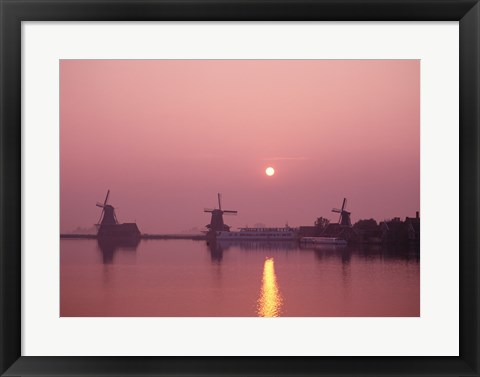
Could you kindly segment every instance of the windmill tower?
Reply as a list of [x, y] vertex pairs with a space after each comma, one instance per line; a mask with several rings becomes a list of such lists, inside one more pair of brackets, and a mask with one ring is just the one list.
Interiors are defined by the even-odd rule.
[[210, 224], [206, 225], [209, 231], [229, 231], [231, 227], [225, 224], [223, 218], [223, 214], [234, 215], [239, 212], [232, 210], [223, 210], [221, 204], [221, 195], [222, 194], [218, 193], [218, 203], [219, 209], [211, 209], [205, 208], [204, 211], [205, 212], [211, 213], [211, 219]]
[[340, 216], [338, 224], [342, 225], [340, 226], [350, 227], [352, 226], [350, 218], [350, 212], [346, 211], [346, 206], [347, 200], [348, 199], [344, 198], [343, 203], [341, 209], [333, 208], [331, 212], [340, 213]]
[[107, 204], [109, 196], [110, 190], [108, 190], [103, 204], [98, 202], [97, 202], [96, 206], [102, 208], [102, 210], [98, 223], [95, 225], [99, 225], [101, 227], [107, 225], [114, 225], [118, 224], [118, 221], [116, 217], [114, 207], [108, 204]]

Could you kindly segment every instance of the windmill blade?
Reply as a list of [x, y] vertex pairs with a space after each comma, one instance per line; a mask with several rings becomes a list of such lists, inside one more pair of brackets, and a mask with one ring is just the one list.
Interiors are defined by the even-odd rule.
[[239, 212], [235, 210], [236, 211], [232, 210], [224, 210], [223, 213], [228, 213], [226, 214], [230, 213], [232, 214], [236, 214]]
[[332, 212], [341, 213], [342, 211], [340, 209], [334, 208], [333, 207]]
[[342, 219], [342, 215], [341, 213], [339, 219], [338, 223], [340, 224]]
[[100, 224], [105, 210], [103, 209], [102, 209], [100, 217], [98, 221], [97, 220], [97, 224]]
[[223, 213], [226, 215], [235, 215], [238, 213], [235, 211], [224, 211]]
[[104, 203], [104, 206], [107, 205], [108, 198], [109, 196], [110, 190], [108, 190], [107, 193]]
[[221, 195], [222, 194], [218, 193], [218, 199], [219, 209], [221, 210], [222, 209], [221, 206]]
[[205, 208], [204, 207], [204, 212], [213, 212], [214, 210], [215, 209]]
[[342, 211], [344, 211], [346, 207], [347, 200], [348, 199], [344, 198], [342, 206]]
[[97, 207], [104, 208], [104, 205], [101, 203], [97, 202], [96, 205]]

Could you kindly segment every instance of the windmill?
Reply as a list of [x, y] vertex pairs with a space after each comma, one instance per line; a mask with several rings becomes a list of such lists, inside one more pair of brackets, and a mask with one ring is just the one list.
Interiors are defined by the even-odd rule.
[[116, 218], [115, 209], [112, 205], [108, 204], [110, 191], [108, 189], [104, 202], [102, 203], [97, 202], [96, 206], [102, 208], [102, 211], [99, 220], [97, 224], [98, 230], [97, 236], [98, 242], [106, 243], [104, 242], [114, 242], [117, 247], [119, 242], [126, 245], [131, 245], [136, 239], [137, 241], [141, 238], [141, 234], [136, 223], [124, 223], [120, 224]]
[[96, 224], [100, 226], [109, 225], [114, 225], [118, 224], [118, 221], [116, 217], [114, 207], [108, 204], [107, 204], [109, 196], [110, 190], [108, 190], [103, 204], [98, 202], [97, 202], [96, 206], [102, 208], [102, 210], [98, 223]]
[[331, 212], [340, 213], [340, 216], [338, 224], [342, 226], [351, 227], [351, 223], [350, 216], [351, 213], [345, 210], [346, 208], [347, 199], [345, 197], [343, 201], [342, 207], [341, 209], [333, 208]]
[[223, 218], [223, 214], [233, 215], [237, 214], [237, 211], [231, 210], [223, 210], [221, 204], [221, 195], [222, 194], [218, 193], [218, 203], [219, 209], [213, 209], [205, 208], [204, 211], [212, 214], [210, 224], [205, 226], [211, 231], [229, 231], [231, 226], [224, 224]]

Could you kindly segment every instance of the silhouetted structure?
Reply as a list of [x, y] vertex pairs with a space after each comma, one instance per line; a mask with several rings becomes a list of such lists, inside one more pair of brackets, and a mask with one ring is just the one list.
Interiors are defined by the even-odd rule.
[[353, 225], [354, 230], [355, 229], [357, 236], [356, 243], [374, 244], [382, 244], [382, 230], [381, 228], [374, 219], [362, 219]]
[[205, 212], [211, 213], [211, 219], [210, 224], [206, 225], [206, 228], [210, 231], [230, 231], [230, 226], [225, 224], [223, 218], [223, 214], [235, 215], [239, 211], [229, 210], [222, 210], [221, 203], [221, 195], [222, 194], [218, 193], [218, 201], [219, 209], [211, 209], [205, 208], [204, 211]]
[[331, 222], [327, 219], [322, 217], [318, 217], [315, 222], [313, 226], [300, 226], [298, 229], [298, 235], [300, 238], [303, 237], [320, 237]]
[[333, 237], [345, 239], [349, 242], [355, 241], [357, 237], [356, 233], [352, 226], [350, 218], [350, 212], [346, 211], [346, 206], [347, 200], [345, 197], [341, 209], [332, 208], [332, 212], [339, 213], [340, 215], [338, 223], [329, 223], [324, 229], [321, 235], [323, 237]]
[[407, 217], [405, 221], [407, 228], [407, 232], [409, 241], [417, 243], [421, 242], [420, 241], [420, 220], [419, 213], [417, 210], [416, 215], [416, 217], [414, 218]]
[[136, 223], [126, 223], [120, 224], [116, 218], [115, 209], [112, 205], [108, 204], [108, 200], [110, 191], [109, 189], [103, 204], [97, 202], [96, 206], [102, 208], [102, 211], [97, 225], [98, 229], [97, 238], [120, 240], [121, 239], [139, 239], [141, 235]]
[[381, 223], [382, 235], [382, 241], [387, 244], [391, 244], [400, 245], [408, 243], [408, 233], [407, 226], [405, 222], [401, 221], [399, 217], [392, 218], [394, 219], [384, 221]]
[[420, 220], [419, 213], [417, 210], [415, 218], [406, 217], [405, 221], [402, 221], [397, 217], [391, 220], [387, 220], [381, 223], [382, 234], [384, 243], [392, 245], [397, 244], [405, 244], [409, 243], [414, 244], [419, 244], [420, 240]]
[[420, 219], [418, 211], [415, 218], [406, 217], [404, 222], [398, 217], [388, 220], [383, 221], [379, 224], [373, 219], [363, 219], [358, 221], [353, 227], [355, 231], [356, 237], [350, 240], [351, 243], [366, 244], [383, 244], [391, 247], [398, 246], [406, 246], [409, 244], [414, 246], [420, 242]]
[[321, 233], [320, 229], [316, 226], [299, 226], [298, 231], [298, 235], [300, 238], [303, 237], [316, 237], [321, 235]]
[[350, 212], [346, 211], [346, 206], [347, 200], [348, 199], [344, 198], [342, 206], [342, 208], [340, 209], [333, 208], [331, 212], [340, 213], [339, 224], [343, 226], [351, 227]]

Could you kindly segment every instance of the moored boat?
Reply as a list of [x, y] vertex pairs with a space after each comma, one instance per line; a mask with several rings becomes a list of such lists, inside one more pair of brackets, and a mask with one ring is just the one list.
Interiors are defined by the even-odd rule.
[[347, 241], [343, 239], [335, 237], [302, 237], [300, 240], [301, 243], [306, 244], [319, 244], [338, 245], [347, 245]]
[[277, 228], [253, 228], [247, 227], [243, 228], [239, 228], [239, 231], [216, 231], [216, 239], [219, 240], [269, 240], [274, 241], [289, 240], [289, 241], [298, 239], [298, 234], [296, 229], [292, 228], [288, 226]]

